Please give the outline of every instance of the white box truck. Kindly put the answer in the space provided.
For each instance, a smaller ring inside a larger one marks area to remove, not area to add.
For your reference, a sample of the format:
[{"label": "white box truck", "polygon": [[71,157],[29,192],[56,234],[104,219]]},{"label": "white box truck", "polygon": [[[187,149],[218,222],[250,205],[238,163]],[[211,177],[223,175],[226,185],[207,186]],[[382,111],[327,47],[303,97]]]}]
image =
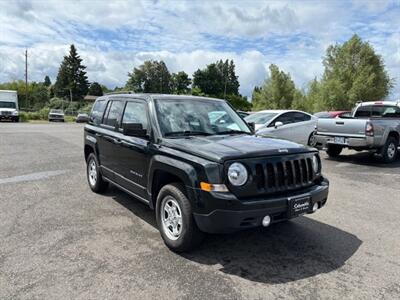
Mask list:
[{"label": "white box truck", "polygon": [[19,120],[19,113],[18,102],[17,91],[13,90],[0,90],[0,121],[4,120],[8,120],[14,122],[18,122]]}]

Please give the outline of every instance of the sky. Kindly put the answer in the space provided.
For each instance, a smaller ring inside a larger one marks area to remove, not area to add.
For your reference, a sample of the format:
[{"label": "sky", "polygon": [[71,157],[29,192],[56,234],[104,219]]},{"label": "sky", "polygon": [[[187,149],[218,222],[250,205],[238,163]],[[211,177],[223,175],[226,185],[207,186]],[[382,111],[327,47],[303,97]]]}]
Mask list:
[{"label": "sky", "polygon": [[255,85],[261,85],[269,75],[268,66],[273,63],[290,74],[298,87],[306,89],[309,81],[315,77],[320,78],[323,72],[322,60],[329,45],[344,42],[356,33],[371,44],[384,61],[389,75],[396,80],[389,98],[400,99],[400,0],[373,0],[280,1],[85,1],[67,0],[47,1],[10,1],[0,0],[0,82],[24,79],[24,51],[28,48],[29,81],[42,81],[47,74],[54,83],[63,56],[67,54],[70,44],[75,44],[87,70],[89,81],[96,81],[110,88],[126,85],[128,73],[148,59],[164,61],[171,72],[185,71],[191,76],[194,71],[220,59],[234,59],[240,84],[240,91],[243,95],[250,96]]}]

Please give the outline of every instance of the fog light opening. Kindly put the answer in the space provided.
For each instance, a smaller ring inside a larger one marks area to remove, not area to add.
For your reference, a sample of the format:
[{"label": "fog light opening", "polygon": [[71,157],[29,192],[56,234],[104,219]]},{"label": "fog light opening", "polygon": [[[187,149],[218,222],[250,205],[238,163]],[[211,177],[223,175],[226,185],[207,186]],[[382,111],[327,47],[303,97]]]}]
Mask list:
[{"label": "fog light opening", "polygon": [[318,202],[314,203],[312,210],[312,212],[316,212],[318,210],[319,206]]},{"label": "fog light opening", "polygon": [[268,215],[267,215],[263,218],[262,222],[262,226],[267,227],[270,225],[271,221],[271,217]]}]

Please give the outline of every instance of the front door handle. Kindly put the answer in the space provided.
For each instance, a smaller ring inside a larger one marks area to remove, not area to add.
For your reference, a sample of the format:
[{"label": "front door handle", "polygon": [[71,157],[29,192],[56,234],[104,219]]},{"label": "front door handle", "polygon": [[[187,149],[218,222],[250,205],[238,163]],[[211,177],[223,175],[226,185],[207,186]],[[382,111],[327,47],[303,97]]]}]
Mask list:
[{"label": "front door handle", "polygon": [[114,137],[113,142],[118,145],[122,143],[123,142],[119,139],[115,138]]},{"label": "front door handle", "polygon": [[103,135],[99,133],[95,133],[95,134],[97,137],[101,137]]}]

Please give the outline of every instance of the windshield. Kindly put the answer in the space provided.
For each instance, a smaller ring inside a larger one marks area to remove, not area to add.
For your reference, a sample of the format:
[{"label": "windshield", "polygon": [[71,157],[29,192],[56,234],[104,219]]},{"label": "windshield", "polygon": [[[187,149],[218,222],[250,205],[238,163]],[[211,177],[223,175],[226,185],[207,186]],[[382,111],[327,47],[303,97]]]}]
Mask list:
[{"label": "windshield", "polygon": [[63,114],[63,110],[56,109],[52,109],[50,112],[50,113],[59,114]]},{"label": "windshield", "polygon": [[251,123],[251,122],[255,124],[264,124],[268,122],[273,118],[279,114],[275,113],[266,113],[260,112],[258,113],[252,114],[245,118],[245,121]]},{"label": "windshield", "polygon": [[247,125],[234,111],[228,104],[222,101],[210,100],[189,100],[185,99],[159,100],[156,100],[156,107],[159,125],[163,136],[200,135],[211,135],[237,133],[243,133],[250,134],[251,132]]},{"label": "windshield", "polygon": [[15,110],[16,106],[16,103],[12,102],[0,101],[0,108],[14,108]]}]

